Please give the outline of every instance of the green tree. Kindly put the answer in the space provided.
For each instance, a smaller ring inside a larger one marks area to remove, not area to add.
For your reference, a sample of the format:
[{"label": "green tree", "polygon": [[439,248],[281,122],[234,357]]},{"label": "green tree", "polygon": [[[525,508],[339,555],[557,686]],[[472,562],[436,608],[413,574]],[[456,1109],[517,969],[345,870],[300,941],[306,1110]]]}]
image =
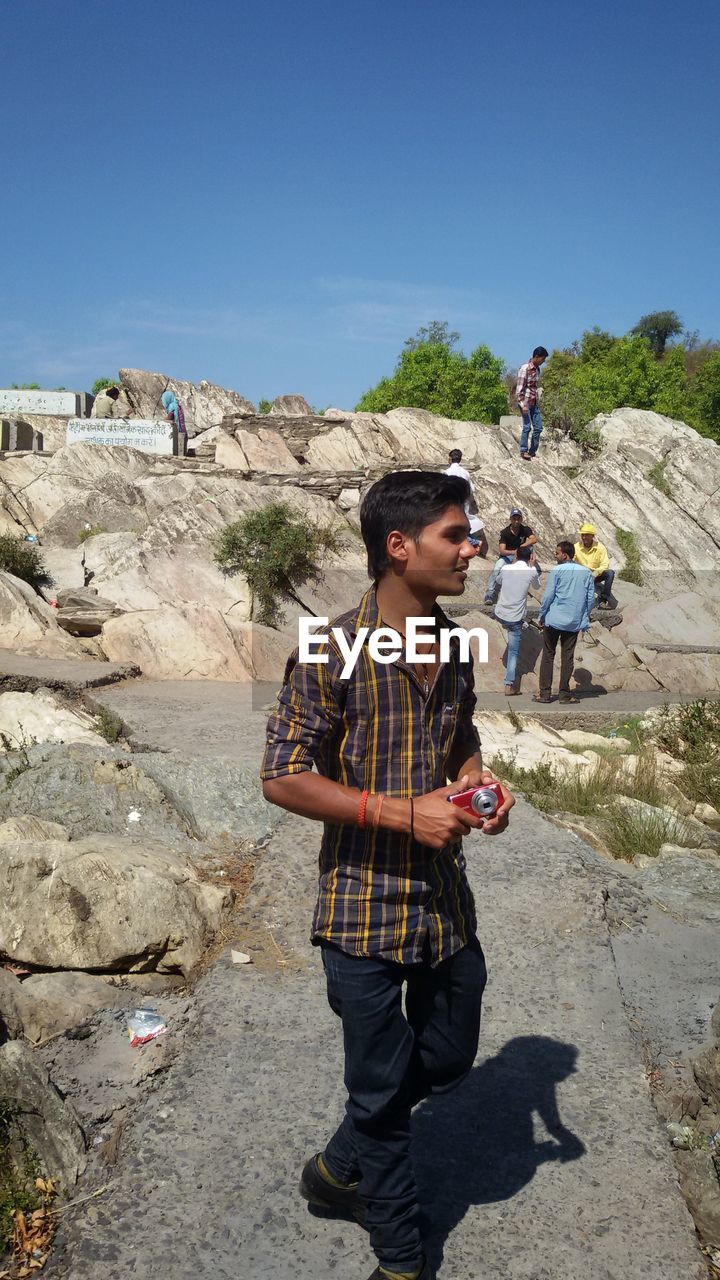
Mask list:
[{"label": "green tree", "polygon": [[242,572],[252,592],[254,606],[253,615],[256,621],[277,629],[282,623],[287,602],[292,601],[309,613],[314,613],[301,599],[297,593],[307,582],[319,583],[323,576],[319,563],[324,555],[343,550],[344,540],[330,525],[311,525],[305,517],[295,515],[287,502],[274,502],[259,510],[249,513],[224,529],[217,539],[214,560],[228,573]]},{"label": "green tree", "polygon": [[10,534],[0,534],[0,571],[10,574],[26,582],[38,592],[42,587],[51,586],[53,581],[46,569],[37,545],[26,543],[23,537]]},{"label": "green tree", "polygon": [[695,420],[694,424],[701,434],[720,442],[720,351],[714,351],[698,370],[693,383],[692,392]]},{"label": "green tree", "polygon": [[630,333],[646,339],[649,343],[654,356],[658,360],[662,359],[668,340],[683,333],[683,325],[675,310],[665,310],[643,315]]},{"label": "green tree", "polygon": [[91,389],[92,394],[96,396],[107,387],[116,386],[118,385],[118,378],[105,378],[101,377],[94,382]]},{"label": "green tree", "polygon": [[265,398],[261,398],[258,403],[258,413],[265,415],[270,413],[272,406],[272,402]]},{"label": "green tree", "polygon": [[590,363],[602,360],[606,357],[618,339],[595,325],[592,329],[584,331],[579,344],[574,344],[577,348],[577,353],[582,363]]},{"label": "green tree", "polygon": [[686,364],[685,351],[681,345],[669,349],[659,366],[660,379],[652,407],[658,412],[674,419],[683,421],[691,425],[695,426],[695,415]]},{"label": "green tree", "polygon": [[384,378],[361,398],[357,406],[358,411],[384,413],[401,406],[422,408],[441,416],[462,420],[480,420],[496,422],[507,407],[507,392],[503,381],[505,370],[504,364],[484,345],[477,347],[468,357],[453,348],[459,335],[447,332],[447,323],[434,321],[426,328],[420,329],[415,337],[408,339],[400,356],[393,376]]}]

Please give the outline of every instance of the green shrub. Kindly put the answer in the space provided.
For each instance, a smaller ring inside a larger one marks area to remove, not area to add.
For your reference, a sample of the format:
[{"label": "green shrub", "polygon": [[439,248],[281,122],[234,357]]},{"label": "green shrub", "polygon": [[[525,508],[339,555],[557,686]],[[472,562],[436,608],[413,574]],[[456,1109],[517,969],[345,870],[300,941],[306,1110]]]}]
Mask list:
[{"label": "green shrub", "polygon": [[661,812],[653,813],[634,812],[620,805],[611,805],[603,819],[602,826],[605,843],[614,857],[630,862],[640,854],[656,858],[663,844],[678,842],[679,831],[682,827],[682,819]]},{"label": "green shrub", "polygon": [[415,337],[407,340],[391,377],[385,377],[362,397],[357,406],[358,411],[385,413],[395,408],[405,406],[425,409],[435,414],[458,420],[496,422],[507,410],[507,392],[504,382],[505,365],[484,345],[479,346],[468,356],[454,349],[460,335],[448,332],[447,323],[434,321],[428,327],[420,329]]},{"label": "green shrub", "polygon": [[646,472],[646,479],[659,491],[669,497],[673,496],[666,475],[666,470],[668,463],[668,457],[658,461]]},{"label": "green shrub", "polygon": [[616,541],[625,558],[625,563],[618,575],[620,579],[639,585],[643,585],[644,577],[642,569],[640,552],[635,535],[633,532],[616,527],[615,532]]},{"label": "green shrub", "polygon": [[111,378],[102,377],[97,379],[93,384],[91,390],[93,396],[97,396],[105,388],[118,385],[118,376]]},{"label": "green shrub", "polygon": [[720,700],[700,699],[674,708],[664,706],[655,736],[658,746],[685,765],[685,773],[677,780],[682,792],[697,803],[708,803],[720,810]]},{"label": "green shrub", "polygon": [[17,1118],[17,1108],[7,1100],[0,1098],[0,1250],[11,1242],[13,1228],[13,1212],[18,1209],[28,1214],[40,1207],[42,1200],[34,1183],[40,1172],[39,1162],[36,1155],[25,1139]]},{"label": "green shrub", "polygon": [[258,413],[265,415],[270,413],[272,406],[272,402],[269,400],[262,397],[258,403]]},{"label": "green shrub", "polygon": [[121,735],[124,727],[122,719],[117,713],[102,705],[96,716],[97,727],[99,732],[109,744],[117,742]]},{"label": "green shrub", "polygon": [[225,528],[216,540],[215,561],[228,573],[240,572],[245,576],[253,596],[253,615],[256,621],[277,628],[283,622],[287,602],[293,601],[309,613],[313,612],[298,596],[297,591],[308,582],[319,583],[323,575],[319,563],[325,554],[337,553],[344,548],[344,539],[328,525],[310,525],[305,517],[295,515],[288,503],[276,502],[241,518]]},{"label": "green shrub", "polygon": [[37,545],[25,542],[23,538],[8,534],[0,534],[0,571],[6,572],[24,581],[39,592],[41,588],[51,586],[53,581],[45,568]]},{"label": "green shrub", "polygon": [[500,756],[493,758],[493,769],[512,786],[517,786],[534,806],[544,812],[567,812],[579,815],[596,814],[614,801],[619,792],[654,806],[664,801],[663,788],[658,780],[655,752],[649,749],[639,755],[635,770],[632,774],[623,768],[622,755],[599,755],[596,763],[588,768],[581,767],[568,769],[558,764],[542,761],[530,769],[518,767],[513,758]]},{"label": "green shrub", "polygon": [[93,537],[106,533],[107,531],[105,527],[94,524],[85,527],[81,530],[78,539],[79,543],[81,544]]}]

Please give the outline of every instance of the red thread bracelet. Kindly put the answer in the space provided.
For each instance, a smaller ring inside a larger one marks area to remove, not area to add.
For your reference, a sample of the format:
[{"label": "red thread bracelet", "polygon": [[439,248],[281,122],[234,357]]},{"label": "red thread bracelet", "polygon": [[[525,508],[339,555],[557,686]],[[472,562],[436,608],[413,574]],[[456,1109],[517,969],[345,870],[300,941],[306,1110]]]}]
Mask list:
[{"label": "red thread bracelet", "polygon": [[360,829],[365,829],[366,825],[366,812],[369,795],[370,794],[368,790],[362,790],[361,797],[359,804],[357,819],[357,824]]}]

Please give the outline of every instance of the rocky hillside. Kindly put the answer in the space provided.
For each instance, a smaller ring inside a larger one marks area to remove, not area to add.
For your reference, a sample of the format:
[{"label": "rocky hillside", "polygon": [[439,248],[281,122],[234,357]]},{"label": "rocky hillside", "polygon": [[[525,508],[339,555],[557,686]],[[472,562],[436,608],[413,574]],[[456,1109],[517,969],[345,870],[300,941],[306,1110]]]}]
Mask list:
[{"label": "rocky hillside", "polygon": [[[422,410],[400,409],[383,416],[330,410],[318,417],[296,396],[277,402],[272,415],[260,415],[235,392],[212,397],[201,383],[215,420],[195,437],[196,458],[162,460],[127,449],[79,445],[48,455],[6,455],[0,459],[0,532],[37,533],[54,584],[43,600],[17,579],[0,573],[0,647],[29,654],[100,657],[137,664],[148,676],[228,679],[275,678],[294,641],[297,621],[289,614],[283,633],[252,624],[252,605],[244,580],[223,575],[213,562],[213,540],[226,523],[280,495],[309,519],[333,523],[345,536],[346,550],[327,564],[325,584],[308,602],[329,617],[349,605],[367,583],[357,515],[362,492],[373,479],[394,467],[445,466],[449,447],[460,447],[474,480],[492,551],[511,505],[519,505],[538,534],[541,563],[550,566],[557,537],[574,535],[581,521],[592,520],[617,569],[625,563],[615,530],[630,530],[640,552],[644,584],[615,581],[620,612],[595,624],[576,652],[576,678],[581,687],[702,693],[720,688],[720,583],[714,570],[720,549],[720,447],[682,424],[643,410],[621,410],[595,421],[603,442],[599,453],[585,458],[573,443],[545,435],[539,457],[530,465],[518,459],[517,422],[506,418],[499,427],[440,419]],[[488,626],[491,663],[477,673],[480,687],[499,688],[505,634],[480,608],[489,561],[475,560],[464,599],[452,608],[462,624]],[[123,384],[136,412],[146,412],[162,375],[123,371]],[[523,689],[534,689],[540,635],[532,628],[526,633]],[[87,524],[102,530],[82,543],[79,537]]]}]

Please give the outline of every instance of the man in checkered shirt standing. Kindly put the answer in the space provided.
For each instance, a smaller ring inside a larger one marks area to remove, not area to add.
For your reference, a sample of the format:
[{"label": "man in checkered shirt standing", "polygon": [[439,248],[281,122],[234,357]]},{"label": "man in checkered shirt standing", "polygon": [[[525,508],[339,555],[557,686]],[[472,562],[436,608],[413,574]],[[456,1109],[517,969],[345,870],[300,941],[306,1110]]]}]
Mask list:
[{"label": "man in checkered shirt standing", "polygon": [[[522,430],[520,444],[520,453],[523,460],[530,460],[536,455],[542,428],[542,422],[539,405],[539,370],[548,356],[547,350],[541,345],[534,349],[531,359],[519,368],[516,389],[516,398],[522,414]],[[531,428],[533,436],[530,440]]]}]

